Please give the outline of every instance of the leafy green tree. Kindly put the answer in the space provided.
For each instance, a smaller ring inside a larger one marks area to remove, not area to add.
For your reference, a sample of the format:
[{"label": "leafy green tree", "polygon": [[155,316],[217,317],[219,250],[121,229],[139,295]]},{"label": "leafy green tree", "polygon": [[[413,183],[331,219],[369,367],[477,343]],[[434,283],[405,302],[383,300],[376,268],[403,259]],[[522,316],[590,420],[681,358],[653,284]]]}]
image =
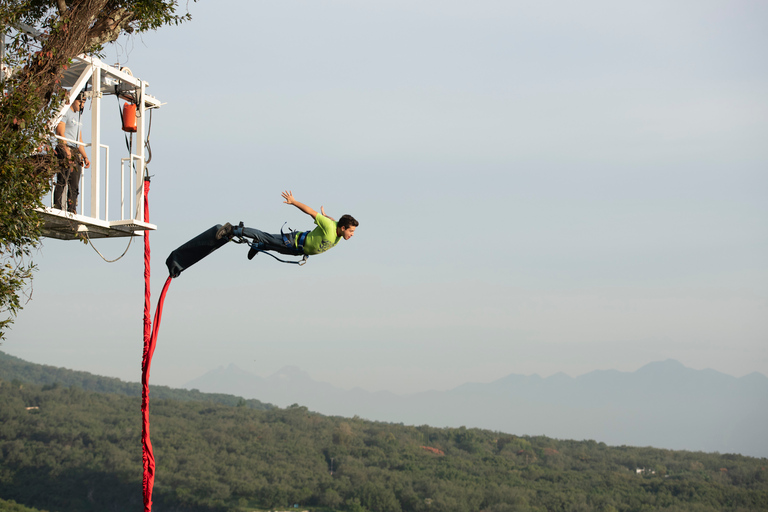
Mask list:
[{"label": "leafy green tree", "polygon": [[[65,95],[60,85],[61,78],[72,58],[84,53],[98,52],[106,44],[116,40],[121,33],[139,33],[189,19],[189,14],[177,15],[177,0],[3,0],[0,4],[0,28],[7,39],[3,57],[3,93],[0,99],[0,314],[5,316],[0,322],[0,340],[2,340],[13,318],[23,306],[22,301],[35,267],[32,261],[32,251],[39,245],[41,221],[33,209],[42,206],[42,197],[50,190],[50,177],[54,174],[55,160],[49,139],[49,121]],[[23,27],[29,27],[42,36],[34,38]]]}]

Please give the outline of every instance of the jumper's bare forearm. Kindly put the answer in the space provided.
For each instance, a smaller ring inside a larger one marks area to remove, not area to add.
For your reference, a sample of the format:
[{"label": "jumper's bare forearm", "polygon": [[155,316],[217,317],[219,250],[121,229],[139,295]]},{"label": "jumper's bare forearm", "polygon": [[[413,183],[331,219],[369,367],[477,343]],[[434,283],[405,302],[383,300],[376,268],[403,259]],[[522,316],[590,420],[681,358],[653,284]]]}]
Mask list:
[{"label": "jumper's bare forearm", "polygon": [[318,214],[315,210],[308,206],[296,200],[295,199],[291,191],[285,191],[281,194],[284,199],[284,203],[293,205],[314,219]]}]

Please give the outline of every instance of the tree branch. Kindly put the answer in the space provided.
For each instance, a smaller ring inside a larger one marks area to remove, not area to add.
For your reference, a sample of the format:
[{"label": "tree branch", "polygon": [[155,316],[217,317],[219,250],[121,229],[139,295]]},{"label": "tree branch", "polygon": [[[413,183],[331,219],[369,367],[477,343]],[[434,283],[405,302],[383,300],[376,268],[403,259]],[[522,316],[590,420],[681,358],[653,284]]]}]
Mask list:
[{"label": "tree branch", "polygon": [[108,15],[99,18],[96,22],[90,29],[88,33],[88,46],[90,47],[104,44],[116,40],[122,31],[131,32],[131,27],[128,25],[135,19],[135,13],[123,8],[121,8]]}]

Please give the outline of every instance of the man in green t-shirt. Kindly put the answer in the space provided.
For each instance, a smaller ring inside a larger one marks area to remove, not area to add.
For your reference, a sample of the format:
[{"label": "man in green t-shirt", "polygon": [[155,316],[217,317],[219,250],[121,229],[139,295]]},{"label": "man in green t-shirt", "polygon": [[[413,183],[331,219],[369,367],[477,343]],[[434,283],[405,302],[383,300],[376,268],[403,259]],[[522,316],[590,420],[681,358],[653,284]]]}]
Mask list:
[{"label": "man in green t-shirt", "polygon": [[271,251],[291,255],[311,255],[323,253],[333,247],[342,239],[347,240],[352,237],[359,222],[351,216],[346,214],[341,217],[338,222],[329,217],[325,216],[321,206],[321,214],[295,199],[290,191],[282,192],[284,203],[293,205],[314,219],[316,226],[313,230],[304,232],[293,232],[281,234],[269,234],[256,229],[243,226],[241,222],[240,226],[233,226],[228,222],[218,229],[216,235],[217,240],[239,237],[253,239],[248,255],[249,260],[259,251]]}]

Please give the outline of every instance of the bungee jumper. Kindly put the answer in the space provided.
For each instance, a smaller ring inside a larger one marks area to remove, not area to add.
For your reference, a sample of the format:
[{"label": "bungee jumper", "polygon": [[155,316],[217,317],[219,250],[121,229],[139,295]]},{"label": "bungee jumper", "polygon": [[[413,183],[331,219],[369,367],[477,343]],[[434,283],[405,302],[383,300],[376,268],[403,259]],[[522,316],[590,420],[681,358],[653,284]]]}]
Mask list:
[{"label": "bungee jumper", "polygon": [[[218,229],[216,235],[217,240],[226,239],[249,244],[248,260],[252,259],[258,252],[267,251],[273,251],[282,254],[303,257],[302,262],[309,256],[322,253],[332,248],[342,239],[347,240],[353,236],[358,223],[352,216],[346,214],[341,217],[338,222],[325,215],[322,207],[320,213],[295,199],[291,191],[283,191],[284,203],[293,205],[314,219],[316,226],[313,230],[301,232],[293,231],[277,234],[269,234],[254,228],[245,227],[242,222],[237,226],[233,226],[228,222]],[[248,242],[243,239],[250,239],[254,242]]]},{"label": "bungee jumper", "polygon": [[[326,215],[323,208],[318,212],[295,199],[291,191],[284,191],[282,195],[285,204],[293,205],[314,219],[316,227],[308,231],[290,231],[277,234],[270,234],[257,229],[244,226],[242,222],[235,226],[228,222],[223,225],[217,225],[212,227],[173,251],[166,261],[171,277],[177,277],[181,272],[228,242],[249,244],[250,248],[247,256],[249,260],[261,251],[282,262],[303,265],[310,255],[320,254],[334,247],[342,240],[349,240],[354,234],[359,222],[350,215],[345,214],[337,221]],[[275,256],[271,252],[292,256],[302,256],[300,261],[287,261]]]}]

